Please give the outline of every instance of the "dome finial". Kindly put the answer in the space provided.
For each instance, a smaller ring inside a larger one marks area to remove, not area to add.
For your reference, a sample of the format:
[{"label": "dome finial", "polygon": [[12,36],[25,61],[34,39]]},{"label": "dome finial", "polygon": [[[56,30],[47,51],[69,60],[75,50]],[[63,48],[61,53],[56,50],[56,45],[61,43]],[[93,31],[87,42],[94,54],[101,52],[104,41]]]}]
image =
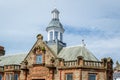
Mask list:
[{"label": "dome finial", "polygon": [[37,37],[38,40],[43,40],[43,38],[42,34],[38,34]]}]

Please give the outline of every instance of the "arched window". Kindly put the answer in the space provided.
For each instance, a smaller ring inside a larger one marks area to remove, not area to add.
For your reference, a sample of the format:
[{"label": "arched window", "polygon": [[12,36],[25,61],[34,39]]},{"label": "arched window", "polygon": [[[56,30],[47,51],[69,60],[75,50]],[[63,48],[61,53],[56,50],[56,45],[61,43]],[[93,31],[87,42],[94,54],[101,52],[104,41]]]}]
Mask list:
[{"label": "arched window", "polygon": [[55,31],[55,39],[58,39],[58,33],[59,32]]},{"label": "arched window", "polygon": [[54,40],[53,39],[53,32],[51,30],[50,35],[50,41]]},{"label": "arched window", "polygon": [[60,39],[62,42],[62,33],[60,33]]}]

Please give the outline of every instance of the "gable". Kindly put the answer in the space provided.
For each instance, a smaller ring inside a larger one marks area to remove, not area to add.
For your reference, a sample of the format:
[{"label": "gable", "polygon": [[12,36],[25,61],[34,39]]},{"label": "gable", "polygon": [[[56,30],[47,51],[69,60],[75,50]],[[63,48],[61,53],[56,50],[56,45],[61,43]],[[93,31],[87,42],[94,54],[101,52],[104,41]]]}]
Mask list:
[{"label": "gable", "polygon": [[41,37],[43,35],[39,34],[37,37],[37,39],[36,43],[35,43],[30,51],[24,60],[25,61],[27,61],[28,65],[36,64],[36,59],[37,61],[36,57],[37,59],[37,55],[42,55],[42,59],[44,59],[41,61],[46,61],[44,63],[48,64],[50,62],[51,58],[53,58],[58,57],[54,54],[55,53],[51,51],[51,50],[46,44]]}]

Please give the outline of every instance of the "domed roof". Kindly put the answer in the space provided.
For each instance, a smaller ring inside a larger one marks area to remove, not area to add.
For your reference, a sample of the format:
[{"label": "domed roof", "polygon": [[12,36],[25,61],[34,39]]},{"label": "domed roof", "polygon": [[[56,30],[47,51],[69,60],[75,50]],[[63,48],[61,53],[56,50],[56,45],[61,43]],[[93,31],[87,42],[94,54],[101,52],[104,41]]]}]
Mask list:
[{"label": "domed roof", "polygon": [[46,29],[48,32],[48,29],[53,28],[61,28],[64,32],[64,29],[62,25],[58,19],[52,19],[49,24],[47,28]]},{"label": "domed roof", "polygon": [[62,25],[59,20],[59,12],[56,8],[51,12],[52,14],[52,19],[49,24],[47,28],[46,27],[46,31],[53,29],[58,29],[64,32],[64,29]]},{"label": "domed roof", "polygon": [[54,12],[59,14],[59,12],[56,8],[51,12],[53,13]]}]

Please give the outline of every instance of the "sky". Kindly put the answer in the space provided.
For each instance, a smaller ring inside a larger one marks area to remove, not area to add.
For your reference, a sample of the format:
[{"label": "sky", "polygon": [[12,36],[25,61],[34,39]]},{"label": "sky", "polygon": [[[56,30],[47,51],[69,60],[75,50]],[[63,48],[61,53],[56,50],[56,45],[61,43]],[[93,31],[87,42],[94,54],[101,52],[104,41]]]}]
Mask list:
[{"label": "sky", "polygon": [[44,40],[47,41],[47,35],[46,28],[51,20],[51,11],[56,7],[60,12],[60,21],[64,27],[65,29],[64,38],[64,42],[67,43],[67,46],[72,46],[81,45],[82,41],[82,39],[84,39],[86,46],[86,48],[90,51],[100,60],[103,58],[111,57],[113,60],[115,65],[117,59],[120,63],[120,0],[0,0],[0,45],[4,46],[5,47],[6,55],[11,54],[25,53],[24,52],[28,53],[36,41],[36,35],[40,33],[44,36]]}]

